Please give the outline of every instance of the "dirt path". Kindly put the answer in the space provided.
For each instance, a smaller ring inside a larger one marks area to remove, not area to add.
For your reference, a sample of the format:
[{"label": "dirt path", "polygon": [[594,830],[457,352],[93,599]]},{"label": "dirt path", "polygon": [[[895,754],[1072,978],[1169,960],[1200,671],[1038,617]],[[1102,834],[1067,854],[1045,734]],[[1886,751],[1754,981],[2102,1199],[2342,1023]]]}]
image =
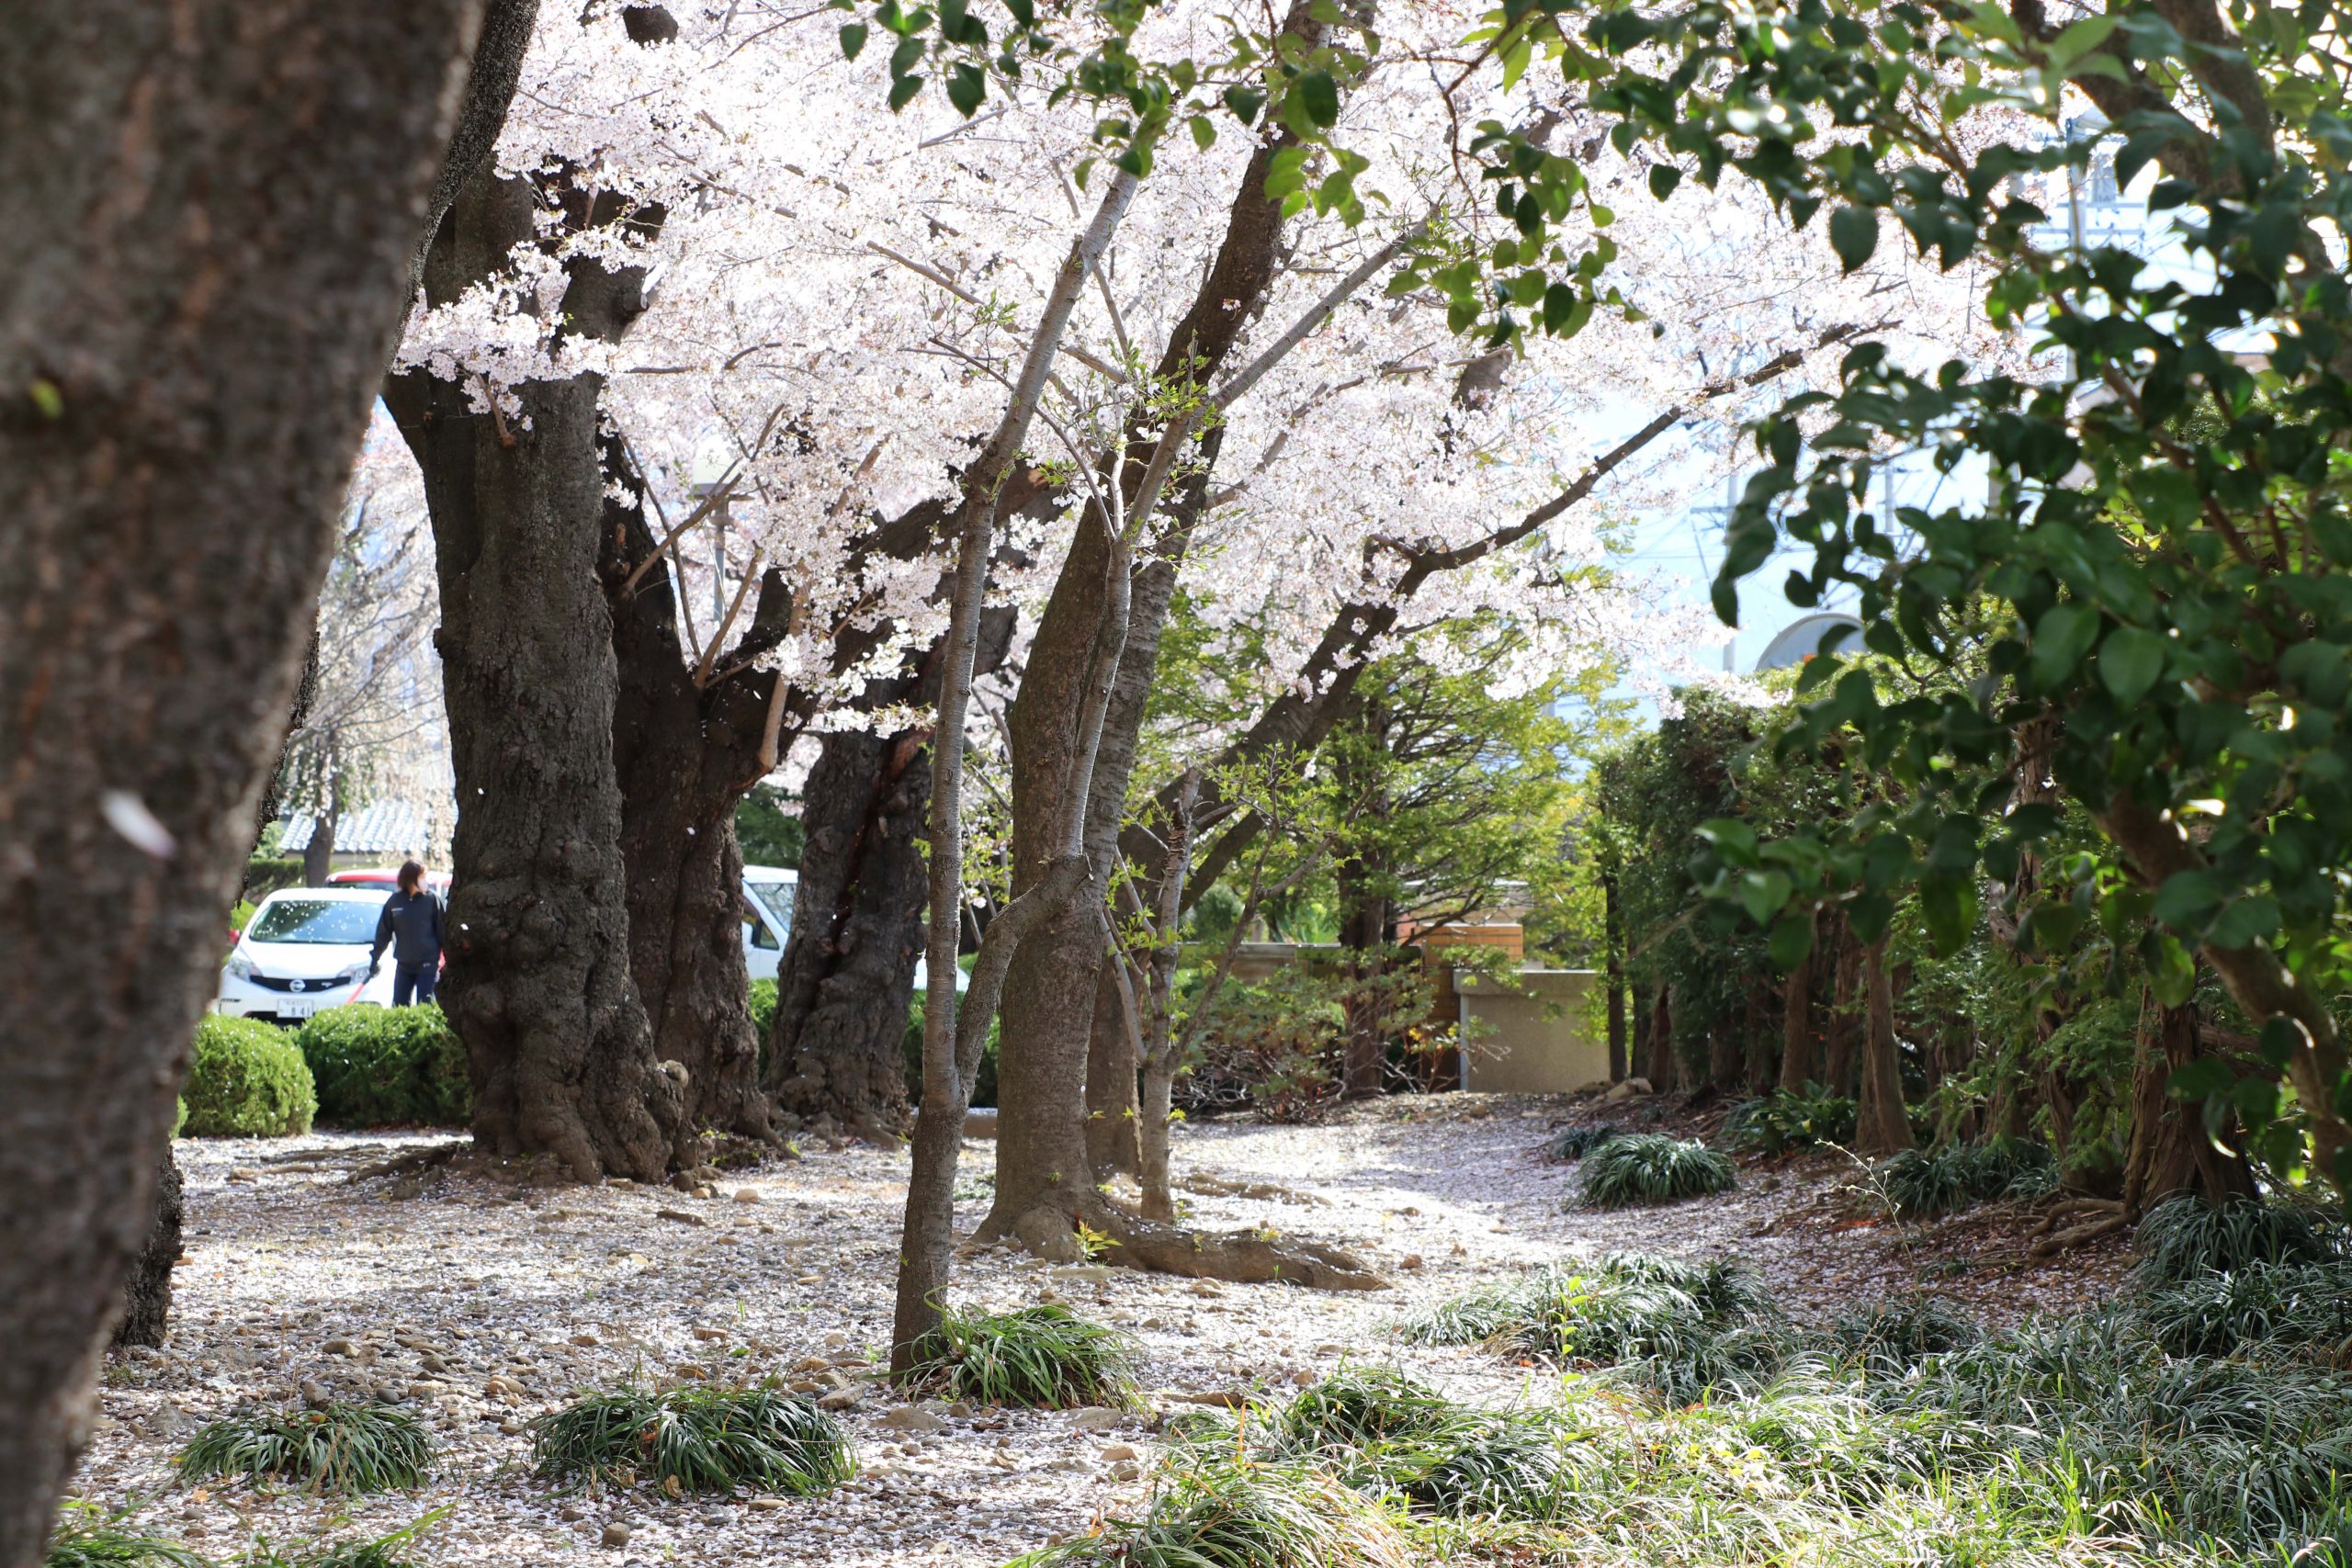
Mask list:
[{"label": "dirt path", "polygon": [[[350,1183],[349,1170],[434,1140],[333,1134],[264,1144],[184,1143],[189,1227],[171,1348],[112,1358],[84,1491],[109,1509],[144,1500],[139,1524],[223,1558],[261,1534],[292,1544],[340,1525],[380,1532],[447,1506],[424,1555],[449,1564],[996,1563],[1140,1498],[1151,1439],[1146,1416],[910,1408],[863,1377],[886,1337],[906,1156],[856,1145],[749,1173],[707,1201],[630,1184],[540,1190],[447,1172]],[[1847,1300],[1925,1282],[1946,1287],[1994,1317],[2072,1303],[2112,1274],[2111,1258],[2021,1273],[1952,1267],[1988,1249],[1965,1225],[1939,1244],[1895,1249],[1884,1227],[1856,1227],[1836,1191],[1848,1179],[1831,1156],[1745,1174],[1741,1190],[1720,1201],[1606,1216],[1561,1208],[1574,1172],[1532,1157],[1560,1104],[1457,1096],[1377,1104],[1319,1128],[1193,1125],[1179,1137],[1179,1174],[1282,1188],[1286,1196],[1186,1193],[1195,1224],[1266,1225],[1359,1248],[1397,1284],[1363,1295],[1215,1285],[1102,1268],[1047,1268],[992,1248],[959,1263],[959,1293],[995,1307],[1057,1298],[1139,1337],[1155,1407],[1182,1408],[1181,1395],[1303,1382],[1350,1358],[1401,1365],[1462,1396],[1507,1399],[1541,1374],[1473,1351],[1398,1347],[1385,1330],[1409,1308],[1505,1271],[1575,1253],[1623,1248],[1738,1257],[1764,1269],[1801,1317],[1824,1317]],[[827,1499],[718,1504],[558,1494],[528,1475],[525,1422],[587,1388],[642,1378],[773,1376],[810,1388],[859,1391],[849,1419],[862,1466],[856,1482]],[[422,1495],[346,1503],[174,1483],[170,1457],[196,1425],[245,1402],[297,1403],[312,1392],[398,1398],[424,1414],[443,1450],[435,1483]],[[970,1144],[964,1196],[977,1200],[991,1150]]]}]

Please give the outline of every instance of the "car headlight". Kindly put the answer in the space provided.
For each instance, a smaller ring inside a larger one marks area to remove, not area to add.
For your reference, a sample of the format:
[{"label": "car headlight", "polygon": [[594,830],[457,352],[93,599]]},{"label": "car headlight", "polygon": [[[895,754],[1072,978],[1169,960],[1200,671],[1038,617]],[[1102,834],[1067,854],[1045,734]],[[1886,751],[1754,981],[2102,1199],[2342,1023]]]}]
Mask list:
[{"label": "car headlight", "polygon": [[350,966],[338,976],[340,983],[356,983],[365,979],[368,973],[368,965],[364,962]]},{"label": "car headlight", "polygon": [[254,975],[254,966],[250,960],[241,953],[232,953],[224,966],[226,973],[232,977],[241,981],[250,981]]}]

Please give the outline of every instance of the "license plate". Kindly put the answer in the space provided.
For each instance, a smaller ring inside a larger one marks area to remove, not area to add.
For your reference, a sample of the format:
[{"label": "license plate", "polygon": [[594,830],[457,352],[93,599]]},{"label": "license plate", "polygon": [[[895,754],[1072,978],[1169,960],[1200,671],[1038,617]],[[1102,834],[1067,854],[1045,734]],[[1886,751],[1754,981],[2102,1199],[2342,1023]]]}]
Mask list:
[{"label": "license plate", "polygon": [[282,1018],[311,1018],[319,1010],[320,1002],[315,999],[300,1000],[290,1000],[279,1003],[276,1009],[277,1014]]}]

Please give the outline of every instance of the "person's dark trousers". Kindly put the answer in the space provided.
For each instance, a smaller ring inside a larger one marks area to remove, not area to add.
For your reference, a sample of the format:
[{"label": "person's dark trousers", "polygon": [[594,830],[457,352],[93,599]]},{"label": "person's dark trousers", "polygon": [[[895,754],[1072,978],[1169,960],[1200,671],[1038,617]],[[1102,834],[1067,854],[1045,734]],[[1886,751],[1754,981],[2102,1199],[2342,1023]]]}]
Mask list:
[{"label": "person's dark trousers", "polygon": [[437,962],[420,964],[395,964],[392,1006],[401,1007],[433,1001],[437,976]]}]

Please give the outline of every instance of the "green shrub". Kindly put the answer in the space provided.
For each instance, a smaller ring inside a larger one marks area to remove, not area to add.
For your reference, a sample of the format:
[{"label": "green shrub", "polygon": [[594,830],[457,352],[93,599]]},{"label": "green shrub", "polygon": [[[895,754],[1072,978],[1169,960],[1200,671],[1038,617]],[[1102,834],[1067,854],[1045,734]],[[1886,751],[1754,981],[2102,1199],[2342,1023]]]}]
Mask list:
[{"label": "green shrub", "polygon": [[1057,1303],[992,1314],[951,1308],[921,1347],[908,1381],[918,1385],[936,1385],[956,1397],[984,1404],[1054,1408],[1095,1404],[1126,1407],[1136,1402],[1136,1346],[1125,1335],[1086,1320]]},{"label": "green shrub", "polygon": [[51,1539],[43,1561],[43,1568],[206,1568],[204,1558],[183,1545],[159,1537],[139,1533],[85,1506],[68,1505],[73,1510],[71,1521],[62,1525]]},{"label": "green shrub", "polygon": [[779,996],[778,982],[774,978],[758,978],[751,981],[749,992],[749,1009],[756,1033],[763,1046],[770,1032]]},{"label": "green shrub", "polygon": [[396,1125],[462,1126],[470,1121],[472,1105],[465,1049],[437,1006],[425,1004],[405,1008],[347,1006],[325,1010],[305,1023],[294,1036],[316,1084],[320,1121],[332,1124],[364,1127]]},{"label": "green shrub", "polygon": [[1807,1084],[1802,1093],[1778,1090],[1768,1096],[1741,1102],[1726,1116],[1722,1135],[1736,1150],[1770,1156],[1826,1145],[1849,1145],[1856,1131],[1857,1105],[1853,1099],[1833,1094],[1817,1084]]},{"label": "green shrub", "polygon": [[1876,1184],[1894,1217],[1905,1219],[1934,1217],[1997,1199],[2023,1199],[2043,1195],[2055,1186],[2055,1159],[2048,1146],[2024,1139],[1996,1139],[1979,1145],[1953,1144],[1933,1151],[1907,1150],[1884,1162],[1875,1170]]},{"label": "green shrub", "polygon": [[2229,1272],[2202,1274],[2152,1291],[2137,1310],[2152,1338],[2170,1355],[2227,1357],[2248,1351],[2305,1356],[2339,1363],[2352,1348],[2352,1262],[2300,1265],[2253,1264]]},{"label": "green shrub", "polygon": [[434,1452],[430,1438],[413,1415],[388,1405],[330,1404],[321,1408],[275,1412],[248,1409],[208,1424],[198,1431],[182,1454],[178,1468],[184,1481],[216,1476],[292,1482],[314,1490],[358,1494],[413,1489],[424,1483]]},{"label": "green shrub", "polygon": [[1625,1130],[1613,1123],[1604,1123],[1567,1126],[1555,1134],[1544,1145],[1544,1158],[1555,1163],[1574,1162],[1582,1158],[1595,1148],[1625,1134]]},{"label": "green shrub", "polygon": [[670,1492],[728,1495],[746,1489],[804,1496],[828,1492],[855,1473],[846,1432],[833,1416],[809,1402],[763,1387],[755,1389],[684,1388],[660,1393],[632,1389],[594,1395],[533,1423],[535,1472],[546,1479],[582,1485],[651,1483]]},{"label": "green shrub", "polygon": [[2145,1287],[2181,1282],[2201,1276],[2243,1269],[2255,1265],[2289,1266],[2325,1263],[2342,1255],[2343,1228],[2309,1205],[2240,1198],[2218,1206],[2194,1195],[2181,1195],[2159,1203],[2140,1224],[2134,1239],[2140,1254],[2133,1278]]},{"label": "green shrub", "polygon": [[1729,1190],[1736,1186],[1736,1168],[1729,1158],[1696,1140],[1679,1140],[1661,1134],[1630,1134],[1600,1145],[1584,1158],[1576,1201],[1586,1207],[1608,1209],[1668,1202]]},{"label": "green shrub", "polygon": [[295,1136],[309,1132],[318,1104],[311,1071],[288,1035],[273,1025],[253,1020],[210,1013],[199,1021],[195,1032],[192,1065],[184,1097],[187,1110],[183,1128],[188,1136]]},{"label": "green shrub", "polygon": [[1400,1326],[1406,1338],[1430,1344],[1491,1343],[1508,1351],[1589,1368],[1614,1370],[1626,1380],[1678,1402],[1695,1400],[1712,1389],[1758,1387],[1785,1366],[1795,1347],[1781,1314],[1752,1273],[1724,1262],[1695,1264],[1640,1255],[1621,1255],[1585,1266],[1555,1265],[1532,1271],[1513,1284],[1488,1289],[1424,1311]]},{"label": "green shrub", "polygon": [[1550,1517],[1561,1501],[1559,1456],[1549,1424],[1524,1412],[1499,1413],[1469,1408],[1396,1371],[1358,1369],[1343,1371],[1308,1386],[1266,1423],[1272,1447],[1290,1457],[1314,1458],[1358,1489],[1376,1495],[1393,1493],[1418,1509],[1451,1517],[1489,1517],[1531,1520]]},{"label": "green shrub", "polygon": [[1903,1376],[1925,1358],[1967,1348],[1983,1337],[1979,1326],[1943,1297],[1921,1292],[1894,1297],[1838,1315],[1829,1332],[1829,1339],[1839,1357],[1878,1375]]},{"label": "green shrub", "polygon": [[1010,1568],[1419,1568],[1427,1559],[1410,1548],[1388,1512],[1310,1462],[1254,1460],[1228,1455],[1209,1456],[1166,1477],[1138,1519],[1108,1519],[1082,1537],[1020,1557]]}]

